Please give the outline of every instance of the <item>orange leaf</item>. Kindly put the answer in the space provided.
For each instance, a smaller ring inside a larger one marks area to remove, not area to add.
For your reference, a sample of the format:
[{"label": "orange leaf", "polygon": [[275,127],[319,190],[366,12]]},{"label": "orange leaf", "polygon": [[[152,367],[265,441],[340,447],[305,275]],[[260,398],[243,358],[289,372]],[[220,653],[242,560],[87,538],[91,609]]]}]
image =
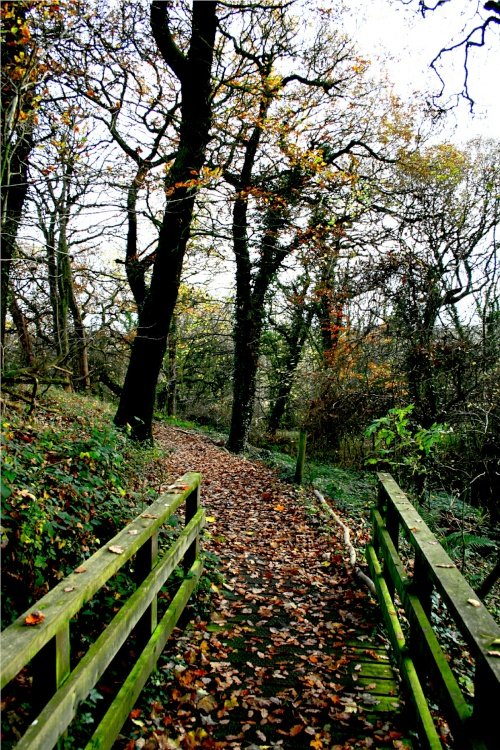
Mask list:
[{"label": "orange leaf", "polygon": [[129,713],[130,718],[137,718],[141,715],[142,711],[140,708],[135,708]]},{"label": "orange leaf", "polygon": [[290,736],[295,736],[300,733],[303,729],[304,728],[303,725],[299,724],[295,725],[290,729]]},{"label": "orange leaf", "polygon": [[34,611],[27,616],[24,621],[25,625],[34,626],[39,624],[45,620],[45,615],[40,611]]}]

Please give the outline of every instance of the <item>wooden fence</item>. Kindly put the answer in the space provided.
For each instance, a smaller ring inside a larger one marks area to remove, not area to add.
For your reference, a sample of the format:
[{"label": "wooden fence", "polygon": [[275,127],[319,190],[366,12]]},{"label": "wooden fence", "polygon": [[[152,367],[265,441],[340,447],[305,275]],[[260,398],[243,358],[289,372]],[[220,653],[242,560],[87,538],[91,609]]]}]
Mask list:
[{"label": "wooden fence", "polygon": [[[168,491],[11,625],[1,634],[1,688],[5,686],[31,661],[35,693],[42,694],[47,702],[16,746],[16,750],[48,750],[56,745],[77,713],[79,705],[89,694],[134,629],[142,650],[108,710],[87,745],[85,750],[110,749],[186,605],[202,572],[202,564],[199,553],[199,536],[205,521],[204,512],[200,505],[200,474],[189,473],[177,480]],[[70,664],[70,621],[93,596],[133,556],[137,588],[72,670]],[[185,503],[185,527],[161,556],[158,549],[158,531],[177,510]],[[181,563],[185,569],[178,588],[160,622],[157,617],[157,596],[167,580]],[[28,627],[26,620],[34,611],[39,612],[33,619],[39,623]]]},{"label": "wooden fence", "polygon": [[[500,629],[408,499],[389,474],[380,473],[379,505],[373,513],[373,543],[367,547],[367,557],[391,640],[416,718],[423,747],[441,750],[442,745],[427,701],[436,701],[449,724],[457,747],[471,748],[499,748],[499,734],[498,726],[500,705]],[[464,696],[434,624],[431,613],[435,591],[464,640],[475,667],[474,700]],[[402,534],[408,543],[404,563],[399,551]],[[402,628],[400,617],[403,613],[405,624]]]}]

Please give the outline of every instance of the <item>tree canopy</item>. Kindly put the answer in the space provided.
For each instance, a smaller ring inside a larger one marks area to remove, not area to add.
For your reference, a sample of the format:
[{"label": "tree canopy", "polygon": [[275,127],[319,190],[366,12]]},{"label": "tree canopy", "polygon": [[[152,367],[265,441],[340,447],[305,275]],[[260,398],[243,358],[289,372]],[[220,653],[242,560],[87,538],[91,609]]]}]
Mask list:
[{"label": "tree canopy", "polygon": [[[151,440],[155,408],[215,421],[228,432],[228,448],[240,453],[256,429],[307,426],[314,439],[339,451],[348,439],[360,440],[367,425],[396,404],[413,403],[413,418],[426,428],[436,420],[456,421],[457,430],[467,430],[484,418],[487,425],[471,475],[497,440],[498,292],[497,241],[499,180],[498,141],[482,139],[464,145],[445,137],[425,96],[402,102],[342,27],[344,8],[307,0],[248,2],[47,2],[2,4],[4,63],[2,74],[3,139],[2,226],[2,329],[5,376],[45,378],[119,398],[115,421],[141,440]],[[497,3],[479,7],[479,34],[496,28]],[[443,5],[414,4],[424,14]]]}]

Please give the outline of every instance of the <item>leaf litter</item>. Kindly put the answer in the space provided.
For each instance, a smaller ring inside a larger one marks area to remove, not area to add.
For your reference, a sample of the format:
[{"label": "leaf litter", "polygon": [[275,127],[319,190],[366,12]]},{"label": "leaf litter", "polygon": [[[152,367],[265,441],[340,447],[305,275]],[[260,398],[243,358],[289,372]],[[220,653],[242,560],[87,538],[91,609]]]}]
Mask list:
[{"label": "leaf litter", "polygon": [[[162,424],[155,437],[169,453],[168,470],[172,478],[194,470],[203,474],[202,502],[210,518],[202,548],[217,556],[224,583],[211,585],[212,611],[205,621],[197,617],[184,630],[176,629],[159,661],[154,690],[144,691],[114,747],[128,750],[163,748],[193,749],[251,748],[379,748],[410,747],[396,676],[390,664],[378,608],[370,593],[351,578],[342,546],[341,532],[320,529],[309,521],[301,489],[281,481],[276,473],[262,464],[232,455],[203,436],[188,435]],[[358,545],[366,542],[366,530],[356,529]]]}]

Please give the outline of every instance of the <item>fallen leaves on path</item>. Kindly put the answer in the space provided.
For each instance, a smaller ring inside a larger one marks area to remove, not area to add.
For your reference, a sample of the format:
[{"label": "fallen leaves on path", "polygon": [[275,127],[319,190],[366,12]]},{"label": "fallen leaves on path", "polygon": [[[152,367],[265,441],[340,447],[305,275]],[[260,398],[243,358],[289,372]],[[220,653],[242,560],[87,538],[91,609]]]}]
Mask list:
[{"label": "fallen leaves on path", "polygon": [[116,747],[153,749],[284,748],[401,748],[403,735],[396,684],[379,631],[379,612],[369,593],[352,581],[345,564],[341,538],[320,530],[311,521],[300,489],[280,481],[276,473],[259,463],[229,454],[202,436],[188,434],[163,425],[157,428],[157,440],[170,451],[168,467],[171,480],[189,471],[202,472],[202,501],[210,518],[202,547],[218,556],[224,583],[212,586],[215,607],[208,622],[197,621],[184,631],[177,630],[163,654],[155,680],[157,698],[161,689],[162,701],[142,699],[133,712]]}]

